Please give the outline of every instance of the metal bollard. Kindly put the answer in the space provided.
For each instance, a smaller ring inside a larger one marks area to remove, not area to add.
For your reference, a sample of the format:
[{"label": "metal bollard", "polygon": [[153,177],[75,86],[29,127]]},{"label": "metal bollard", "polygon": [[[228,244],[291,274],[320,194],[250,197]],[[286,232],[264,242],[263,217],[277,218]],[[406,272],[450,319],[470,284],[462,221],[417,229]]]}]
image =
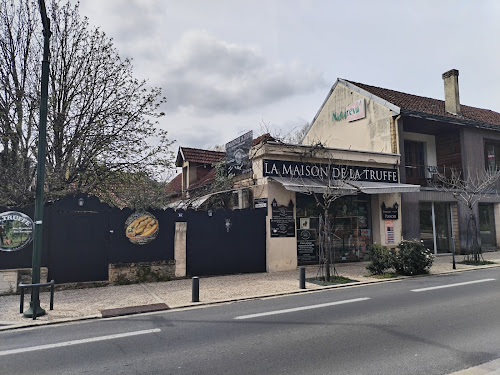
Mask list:
[{"label": "metal bollard", "polygon": [[24,289],[23,287],[19,288],[21,289],[20,306],[20,313],[23,313],[24,307]]},{"label": "metal bollard", "polygon": [[54,284],[55,284],[54,280],[51,280],[50,283],[50,310],[53,310],[54,291]]},{"label": "metal bollard", "polygon": [[300,268],[299,266],[299,288],[302,289],[306,289],[305,284],[305,267],[301,266]]},{"label": "metal bollard", "polygon": [[197,277],[193,277],[192,280],[192,302],[199,302],[199,278]]}]

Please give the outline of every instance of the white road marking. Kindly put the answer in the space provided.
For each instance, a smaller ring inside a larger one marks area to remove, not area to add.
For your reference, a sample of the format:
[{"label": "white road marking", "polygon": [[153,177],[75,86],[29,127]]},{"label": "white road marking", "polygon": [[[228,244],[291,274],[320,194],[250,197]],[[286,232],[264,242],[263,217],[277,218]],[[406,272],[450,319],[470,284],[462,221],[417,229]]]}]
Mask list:
[{"label": "white road marking", "polygon": [[371,299],[366,297],[364,298],[359,298],[348,300],[333,302],[306,306],[281,310],[272,311],[247,315],[239,316],[233,318],[237,320],[249,319],[259,317],[274,315],[282,314],[299,311],[314,309],[344,304],[368,300]]},{"label": "white road marking", "polygon": [[43,345],[14,349],[10,350],[0,351],[0,356],[15,354],[34,351],[50,349],[81,344],[102,341],[115,339],[120,338],[160,332],[162,330],[157,328],[158,329],[152,329],[111,335],[97,337],[85,339],[75,340],[64,342],[52,344]]},{"label": "white road marking", "polygon": [[465,285],[479,283],[491,281],[495,281],[497,279],[481,279],[483,280],[478,280],[466,282],[457,283],[444,285],[431,287],[416,289],[410,291],[414,292],[419,292],[432,290],[452,287]]}]

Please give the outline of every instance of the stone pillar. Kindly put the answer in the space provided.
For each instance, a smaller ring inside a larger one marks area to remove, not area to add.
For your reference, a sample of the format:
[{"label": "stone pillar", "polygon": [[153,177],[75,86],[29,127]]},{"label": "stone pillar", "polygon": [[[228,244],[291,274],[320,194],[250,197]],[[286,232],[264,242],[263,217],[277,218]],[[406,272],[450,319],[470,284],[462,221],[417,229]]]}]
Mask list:
[{"label": "stone pillar", "polygon": [[272,211],[271,202],[275,199],[279,205],[288,205],[291,200],[294,205],[294,220],[296,216],[296,205],[295,192],[286,190],[281,184],[272,181],[267,185],[268,193],[268,215],[266,218],[266,266],[267,272],[296,270],[297,264],[297,242],[296,237],[271,237],[270,221],[272,218]]},{"label": "stone pillar", "polygon": [[175,270],[175,277],[186,277],[186,246],[187,222],[176,222],[175,225],[174,248]]},{"label": "stone pillar", "polygon": [[18,274],[16,269],[12,269],[14,270],[0,270],[0,295],[7,294],[16,293],[17,291],[18,279]]}]

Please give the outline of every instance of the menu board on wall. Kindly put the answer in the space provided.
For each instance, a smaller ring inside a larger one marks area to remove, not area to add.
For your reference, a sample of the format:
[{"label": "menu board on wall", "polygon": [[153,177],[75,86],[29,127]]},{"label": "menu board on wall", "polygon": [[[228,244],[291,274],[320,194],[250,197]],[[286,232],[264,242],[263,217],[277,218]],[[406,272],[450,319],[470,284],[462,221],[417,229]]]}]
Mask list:
[{"label": "menu board on wall", "polygon": [[385,228],[386,240],[386,244],[391,245],[391,244],[395,244],[395,240],[394,223],[392,220],[385,220]]},{"label": "menu board on wall", "polygon": [[295,237],[295,223],[292,221],[285,221],[278,219],[271,219],[271,237]]},{"label": "menu board on wall", "polygon": [[299,229],[297,232],[297,256],[299,265],[306,264],[317,263],[318,259],[316,245],[316,241],[317,235],[315,229]]},{"label": "menu board on wall", "polygon": [[294,206],[291,200],[288,206],[282,206],[277,204],[276,199],[271,203],[272,209],[272,217],[270,220],[271,233],[271,237],[295,237],[295,229],[294,210]]}]

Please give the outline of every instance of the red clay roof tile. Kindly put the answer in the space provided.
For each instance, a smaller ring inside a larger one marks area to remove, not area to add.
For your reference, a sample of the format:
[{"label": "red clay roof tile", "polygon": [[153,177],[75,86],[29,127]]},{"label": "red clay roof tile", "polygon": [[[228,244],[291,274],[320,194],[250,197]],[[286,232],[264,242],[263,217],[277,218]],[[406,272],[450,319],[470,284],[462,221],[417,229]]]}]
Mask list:
[{"label": "red clay roof tile", "polygon": [[438,116],[449,117],[449,118],[467,120],[476,122],[496,125],[500,125],[500,113],[485,109],[461,105],[462,116],[458,116],[445,111],[445,102],[441,100],[418,96],[414,95],[355,82],[346,80],[348,82],[399,107],[404,110],[420,112]]},{"label": "red clay roof tile", "polygon": [[168,195],[173,195],[177,193],[181,193],[182,191],[182,173],[180,173],[172,179],[166,186],[165,189],[165,193]]},{"label": "red clay roof tile", "polygon": [[211,164],[219,162],[223,158],[225,157],[225,152],[206,150],[198,149],[194,148],[180,147],[182,151],[185,161],[200,163]]}]

